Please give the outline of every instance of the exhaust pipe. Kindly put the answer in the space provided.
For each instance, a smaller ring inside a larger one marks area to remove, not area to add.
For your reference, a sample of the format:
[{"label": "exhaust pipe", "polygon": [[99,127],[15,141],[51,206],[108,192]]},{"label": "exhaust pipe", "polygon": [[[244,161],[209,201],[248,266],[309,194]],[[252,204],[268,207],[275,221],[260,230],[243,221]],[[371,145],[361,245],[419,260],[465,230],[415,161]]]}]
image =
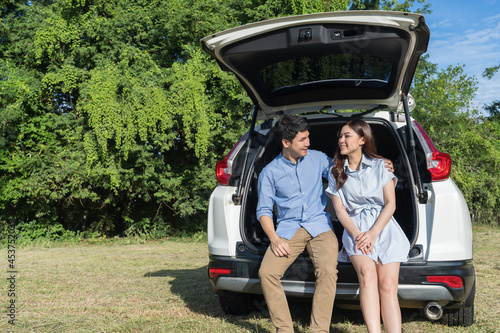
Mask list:
[{"label": "exhaust pipe", "polygon": [[428,319],[434,321],[438,320],[442,317],[443,313],[443,309],[442,309],[441,305],[436,302],[428,302],[424,309],[424,313],[427,318]]}]

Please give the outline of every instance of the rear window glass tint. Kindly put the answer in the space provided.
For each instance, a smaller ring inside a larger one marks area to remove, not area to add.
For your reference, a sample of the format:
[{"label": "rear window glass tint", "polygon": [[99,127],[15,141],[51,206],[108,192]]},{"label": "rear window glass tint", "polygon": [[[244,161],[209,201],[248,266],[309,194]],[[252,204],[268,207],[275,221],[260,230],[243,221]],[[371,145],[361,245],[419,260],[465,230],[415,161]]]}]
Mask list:
[{"label": "rear window glass tint", "polygon": [[332,54],[324,56],[314,57],[300,57],[272,64],[260,70],[259,75],[265,85],[270,92],[278,91],[283,88],[322,82],[351,80],[368,81],[375,83],[378,87],[383,88],[388,82],[391,74],[392,66],[390,61],[375,56],[364,54],[347,54]]}]

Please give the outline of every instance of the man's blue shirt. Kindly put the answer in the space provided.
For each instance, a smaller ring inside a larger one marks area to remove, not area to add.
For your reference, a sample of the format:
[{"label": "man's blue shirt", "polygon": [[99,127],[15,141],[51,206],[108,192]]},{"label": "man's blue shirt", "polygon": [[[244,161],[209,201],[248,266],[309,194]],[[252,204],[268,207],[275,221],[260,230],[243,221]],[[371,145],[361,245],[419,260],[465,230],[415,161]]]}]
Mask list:
[{"label": "man's blue shirt", "polygon": [[268,164],[259,175],[258,186],[258,198],[257,215],[258,221],[264,215],[273,218],[273,205],[276,204],[277,210],[277,228],[276,232],[278,236],[290,240],[300,227],[304,227],[309,234],[314,237],[324,232],[331,230],[333,226],[330,215],[325,209],[327,205],[327,197],[325,193],[322,178],[328,179],[328,175],[331,159],[325,154],[319,151],[309,150],[306,156],[300,158],[297,164],[284,158],[281,154]]}]

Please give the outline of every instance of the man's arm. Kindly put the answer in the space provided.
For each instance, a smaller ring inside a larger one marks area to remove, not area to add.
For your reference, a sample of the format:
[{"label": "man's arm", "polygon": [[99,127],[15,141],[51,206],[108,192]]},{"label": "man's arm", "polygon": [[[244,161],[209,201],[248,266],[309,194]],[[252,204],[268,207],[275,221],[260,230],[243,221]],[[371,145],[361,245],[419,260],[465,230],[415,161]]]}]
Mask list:
[{"label": "man's arm", "polygon": [[274,254],[278,257],[287,256],[291,254],[291,251],[287,243],[277,235],[274,226],[273,220],[269,216],[263,215],[260,219],[261,224],[264,231],[270,240],[271,242],[270,246]]},{"label": "man's arm", "polygon": [[384,167],[389,169],[389,171],[393,173],[394,172],[394,168],[393,163],[391,160],[384,158]]},{"label": "man's arm", "polygon": [[260,221],[262,227],[271,242],[270,247],[274,254],[279,257],[291,254],[291,251],[287,243],[276,234],[272,217],[272,213],[274,202],[273,198],[275,189],[271,180],[264,171],[259,177],[258,186],[258,194],[257,217]]}]

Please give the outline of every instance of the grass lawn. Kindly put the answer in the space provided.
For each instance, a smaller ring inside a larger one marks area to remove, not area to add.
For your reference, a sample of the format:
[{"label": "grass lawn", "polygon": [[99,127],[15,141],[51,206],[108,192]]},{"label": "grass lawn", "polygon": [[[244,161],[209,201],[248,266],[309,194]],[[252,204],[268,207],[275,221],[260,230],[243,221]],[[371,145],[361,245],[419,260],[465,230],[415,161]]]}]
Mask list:
[{"label": "grass lawn", "polygon": [[[264,332],[275,332],[269,318],[259,312],[245,317],[224,315],[211,289],[206,272],[208,254],[206,243],[159,241],[133,245],[127,245],[110,242],[102,244],[61,246],[54,243],[49,247],[29,247],[16,249],[16,315],[15,326],[8,324],[8,318],[5,310],[9,303],[8,290],[9,286],[7,268],[2,276],[0,303],[4,310],[0,320],[0,332]],[[500,261],[500,228],[480,226],[474,228],[474,256],[477,278],[475,313],[476,323],[470,327],[451,328],[440,324],[428,322],[418,313],[403,311],[403,328],[405,332],[500,332]],[[336,309],[333,317],[331,332],[366,332],[360,311],[340,311]],[[308,332],[310,305],[306,302],[294,302],[291,306],[297,332]],[[7,267],[7,249],[3,248],[3,258]]]}]

